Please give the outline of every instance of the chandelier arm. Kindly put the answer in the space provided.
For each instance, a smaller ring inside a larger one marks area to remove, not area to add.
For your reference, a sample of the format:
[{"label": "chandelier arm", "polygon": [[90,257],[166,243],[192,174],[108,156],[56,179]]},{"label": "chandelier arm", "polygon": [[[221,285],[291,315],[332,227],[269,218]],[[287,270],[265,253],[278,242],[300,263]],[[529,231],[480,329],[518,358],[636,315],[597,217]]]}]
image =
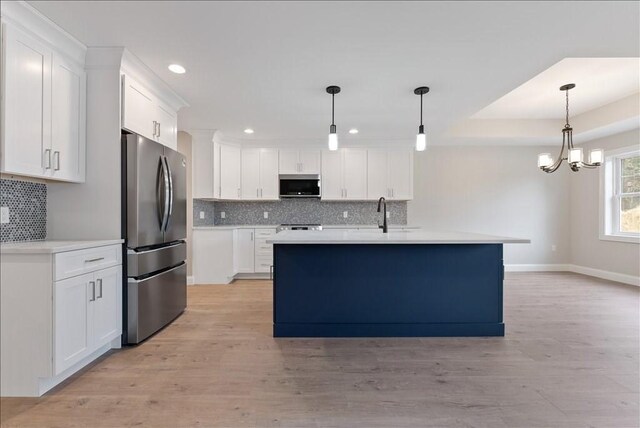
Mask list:
[{"label": "chandelier arm", "polygon": [[562,163],[564,159],[565,158],[560,157],[554,164],[549,167],[543,167],[542,170],[547,173],[552,173],[556,171],[560,166]]}]

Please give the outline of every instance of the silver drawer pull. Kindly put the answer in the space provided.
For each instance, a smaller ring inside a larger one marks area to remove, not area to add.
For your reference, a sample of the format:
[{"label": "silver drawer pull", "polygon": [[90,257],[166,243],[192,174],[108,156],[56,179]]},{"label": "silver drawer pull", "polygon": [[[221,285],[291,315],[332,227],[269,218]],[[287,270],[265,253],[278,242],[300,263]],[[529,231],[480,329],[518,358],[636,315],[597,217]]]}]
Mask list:
[{"label": "silver drawer pull", "polygon": [[102,260],[104,260],[104,257],[98,257],[100,258],[87,259],[84,261],[85,263],[96,262]]}]

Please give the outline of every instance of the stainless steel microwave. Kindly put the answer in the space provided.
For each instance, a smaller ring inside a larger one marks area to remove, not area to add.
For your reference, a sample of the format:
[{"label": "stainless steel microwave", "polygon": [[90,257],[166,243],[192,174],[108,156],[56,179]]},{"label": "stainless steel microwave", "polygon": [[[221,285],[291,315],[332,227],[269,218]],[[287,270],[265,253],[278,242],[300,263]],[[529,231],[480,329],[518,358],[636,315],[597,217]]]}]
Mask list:
[{"label": "stainless steel microwave", "polygon": [[320,175],[312,175],[292,174],[290,175],[280,175],[279,180],[280,198],[320,198]]}]

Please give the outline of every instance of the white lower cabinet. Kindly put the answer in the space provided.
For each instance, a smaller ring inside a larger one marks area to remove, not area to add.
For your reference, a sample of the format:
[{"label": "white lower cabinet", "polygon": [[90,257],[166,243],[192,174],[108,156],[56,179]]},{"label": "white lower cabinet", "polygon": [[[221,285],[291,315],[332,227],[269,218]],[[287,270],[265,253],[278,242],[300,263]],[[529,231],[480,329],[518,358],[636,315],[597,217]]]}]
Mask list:
[{"label": "white lower cabinet", "polygon": [[[3,253],[0,288],[1,298],[1,368],[0,387],[2,396],[39,396],[59,383],[113,347],[119,347],[122,330],[122,271],[121,260],[122,248],[119,243],[71,251],[35,253]],[[71,269],[70,261],[82,260],[83,268]],[[105,256],[95,257],[96,252],[117,255],[111,258]]]},{"label": "white lower cabinet", "polygon": [[235,263],[235,271],[239,273],[253,273],[254,271],[255,252],[254,247],[254,229],[237,229],[236,233],[236,237],[234,245]]}]

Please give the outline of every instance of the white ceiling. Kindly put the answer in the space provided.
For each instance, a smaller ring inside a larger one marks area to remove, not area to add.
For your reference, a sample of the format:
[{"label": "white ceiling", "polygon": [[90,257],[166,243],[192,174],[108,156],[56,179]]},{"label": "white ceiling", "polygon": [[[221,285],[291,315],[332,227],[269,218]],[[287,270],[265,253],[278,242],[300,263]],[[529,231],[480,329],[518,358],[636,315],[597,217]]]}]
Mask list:
[{"label": "white ceiling", "polygon": [[567,58],[562,60],[473,115],[473,119],[559,119],[565,117],[565,92],[559,90],[560,86],[572,82],[577,86],[569,91],[570,115],[575,116],[621,99],[640,91],[640,58]]},{"label": "white ceiling", "polygon": [[[126,46],[191,104],[179,114],[180,129],[218,129],[231,138],[298,144],[324,143],[330,122],[330,97],[323,89],[330,84],[342,85],[343,92],[336,96],[336,120],[342,144],[387,143],[410,144],[416,134],[419,116],[419,98],[412,93],[415,86],[430,85],[431,91],[425,98],[425,123],[433,145],[451,142],[445,131],[563,59],[570,57],[640,57],[640,2],[221,2],[81,2],[33,1],[32,5],[88,46]],[[187,73],[179,76],[167,71],[168,64],[176,62],[186,66]],[[241,131],[248,126],[256,130],[251,138]],[[348,135],[349,127],[358,127],[359,135]],[[541,109],[557,109],[557,100]],[[585,95],[577,87],[576,101]]]}]

